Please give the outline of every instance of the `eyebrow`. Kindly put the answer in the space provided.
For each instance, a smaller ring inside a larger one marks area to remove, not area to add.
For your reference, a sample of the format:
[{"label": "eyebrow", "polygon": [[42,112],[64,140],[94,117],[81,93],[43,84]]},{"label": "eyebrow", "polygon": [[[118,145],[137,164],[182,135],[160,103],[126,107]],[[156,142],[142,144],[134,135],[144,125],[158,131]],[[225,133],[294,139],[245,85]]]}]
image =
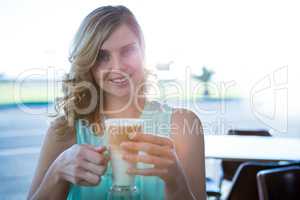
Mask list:
[{"label": "eyebrow", "polygon": [[120,49],[125,49],[131,46],[133,46],[137,43],[135,42],[131,43],[130,43],[121,47]]},{"label": "eyebrow", "polygon": [[[128,47],[136,45],[136,42],[131,42],[133,43],[130,43],[120,47],[121,50],[128,48]],[[105,49],[100,49],[100,53],[109,53],[109,50]]]}]

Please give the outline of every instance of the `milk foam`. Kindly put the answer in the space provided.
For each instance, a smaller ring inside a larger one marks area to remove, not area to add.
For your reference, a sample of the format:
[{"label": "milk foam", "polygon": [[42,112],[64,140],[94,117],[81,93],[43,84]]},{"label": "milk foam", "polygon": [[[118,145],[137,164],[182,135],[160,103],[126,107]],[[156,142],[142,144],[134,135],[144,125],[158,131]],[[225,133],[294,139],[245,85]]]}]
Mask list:
[{"label": "milk foam", "polygon": [[111,152],[112,165],[113,175],[113,185],[120,186],[133,186],[134,184],[134,175],[129,175],[127,172],[128,168],[133,168],[137,165],[136,164],[128,162],[124,160],[123,160],[121,151],[114,150],[112,151]]}]

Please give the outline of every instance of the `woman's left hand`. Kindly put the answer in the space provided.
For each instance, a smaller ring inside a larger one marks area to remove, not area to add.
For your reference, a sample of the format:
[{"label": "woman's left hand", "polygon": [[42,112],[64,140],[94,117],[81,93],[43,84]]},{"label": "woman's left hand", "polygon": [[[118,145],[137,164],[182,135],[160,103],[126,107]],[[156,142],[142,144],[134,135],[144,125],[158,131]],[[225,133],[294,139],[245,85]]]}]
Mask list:
[{"label": "woman's left hand", "polygon": [[[141,162],[144,163],[151,164],[155,167],[151,168],[142,169],[130,168],[128,171],[129,174],[148,176],[157,176],[164,180],[167,188],[174,191],[180,189],[178,188],[186,184],[184,173],[175,150],[175,146],[172,140],[169,138],[158,136],[153,134],[137,133],[132,137],[130,142],[123,142],[121,145],[124,151],[123,155],[123,159],[130,162],[135,163]],[[142,151],[146,154],[134,154],[129,152],[135,152],[138,151]]]}]

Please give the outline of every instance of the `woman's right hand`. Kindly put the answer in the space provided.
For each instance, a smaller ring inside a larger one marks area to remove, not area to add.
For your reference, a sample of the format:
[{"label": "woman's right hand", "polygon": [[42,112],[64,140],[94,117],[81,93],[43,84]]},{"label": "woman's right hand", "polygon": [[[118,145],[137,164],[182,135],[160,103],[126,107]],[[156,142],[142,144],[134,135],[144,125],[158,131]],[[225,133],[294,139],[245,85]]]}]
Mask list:
[{"label": "woman's right hand", "polygon": [[77,185],[88,186],[94,186],[99,184],[101,180],[101,177],[105,172],[109,158],[104,155],[105,150],[106,152],[106,147],[94,147],[90,145],[86,144],[78,145],[80,144],[74,144],[59,155],[59,157],[55,160],[56,170],[58,177],[59,181],[64,180]]}]

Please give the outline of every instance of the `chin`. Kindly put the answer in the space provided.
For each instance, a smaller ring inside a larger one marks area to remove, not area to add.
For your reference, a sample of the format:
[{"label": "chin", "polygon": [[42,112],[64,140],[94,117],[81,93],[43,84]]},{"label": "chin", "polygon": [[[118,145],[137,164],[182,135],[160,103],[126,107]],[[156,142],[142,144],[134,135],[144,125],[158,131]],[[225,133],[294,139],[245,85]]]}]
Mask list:
[{"label": "chin", "polygon": [[116,89],[112,90],[105,90],[106,93],[111,96],[120,97],[126,97],[130,95],[131,94],[129,90],[130,89]]},{"label": "chin", "polygon": [[117,93],[111,94],[117,97],[126,97],[130,96],[130,93],[128,92],[125,93],[124,91],[124,93],[120,92],[121,93]]}]

